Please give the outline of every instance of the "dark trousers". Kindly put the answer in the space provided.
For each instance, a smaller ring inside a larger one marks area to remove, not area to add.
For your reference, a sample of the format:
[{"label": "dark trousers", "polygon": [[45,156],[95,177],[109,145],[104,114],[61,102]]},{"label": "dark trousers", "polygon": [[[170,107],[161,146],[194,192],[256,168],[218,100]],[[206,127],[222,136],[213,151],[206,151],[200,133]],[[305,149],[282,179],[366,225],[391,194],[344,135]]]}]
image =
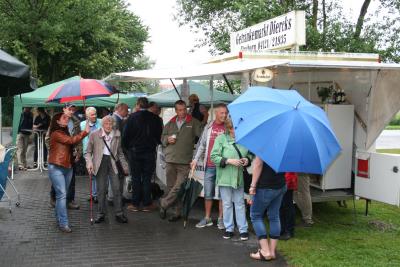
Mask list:
[{"label": "dark trousers", "polygon": [[[34,162],[37,163],[38,157],[38,141],[36,136],[35,135],[34,141],[35,145],[34,158]],[[43,145],[43,155],[44,159],[43,157],[44,162],[47,162],[47,149],[46,145]],[[43,135],[42,140],[43,138],[43,142],[44,144],[45,136],[45,135]]]},{"label": "dark trousers", "polygon": [[104,216],[106,212],[106,193],[108,186],[108,182],[110,181],[113,194],[113,206],[115,215],[122,215],[122,206],[120,189],[120,185],[122,182],[114,171],[112,167],[111,160],[111,156],[107,155],[103,155],[99,168],[96,175],[98,193],[97,191],[98,199],[98,215]]},{"label": "dark trousers", "polygon": [[280,211],[281,233],[281,234],[288,233],[292,235],[294,235],[295,220],[295,207],[293,203],[293,190],[287,190],[283,197],[281,206]]},{"label": "dark trousers", "polygon": [[151,179],[153,174],[155,170],[155,165],[156,157],[155,150],[151,151],[139,152],[131,149],[129,152],[129,163],[131,171],[133,191],[132,200],[132,205],[139,207],[141,202],[144,206],[148,206],[152,204],[151,193]]},{"label": "dark trousers", "polygon": [[[75,163],[73,163],[72,166],[73,169],[71,181],[67,192],[67,198],[66,196],[67,203],[74,201],[75,197],[75,174],[76,170]],[[56,198],[56,194],[53,186],[51,186],[50,197],[55,200]]]}]

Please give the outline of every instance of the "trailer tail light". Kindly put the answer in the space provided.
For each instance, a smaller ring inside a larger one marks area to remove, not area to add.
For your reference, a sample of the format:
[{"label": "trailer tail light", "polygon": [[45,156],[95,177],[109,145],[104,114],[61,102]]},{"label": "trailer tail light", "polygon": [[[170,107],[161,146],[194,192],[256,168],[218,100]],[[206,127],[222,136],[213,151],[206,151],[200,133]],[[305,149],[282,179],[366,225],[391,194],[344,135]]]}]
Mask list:
[{"label": "trailer tail light", "polygon": [[357,159],[357,176],[360,177],[365,178],[369,178],[369,159]]}]

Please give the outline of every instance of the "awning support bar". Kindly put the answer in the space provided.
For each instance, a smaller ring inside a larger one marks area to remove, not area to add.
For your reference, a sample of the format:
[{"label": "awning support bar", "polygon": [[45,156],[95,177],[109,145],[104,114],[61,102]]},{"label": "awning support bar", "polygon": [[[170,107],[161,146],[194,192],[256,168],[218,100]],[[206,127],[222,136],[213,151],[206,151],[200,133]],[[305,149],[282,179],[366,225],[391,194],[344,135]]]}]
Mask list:
[{"label": "awning support bar", "polygon": [[225,81],[225,82],[227,85],[231,94],[233,95],[234,93],[232,87],[227,78],[225,74],[222,75]]},{"label": "awning support bar", "polygon": [[178,91],[177,88],[174,83],[172,79],[170,79],[171,82],[174,88],[174,89],[178,96],[180,100],[182,100],[181,96]]}]

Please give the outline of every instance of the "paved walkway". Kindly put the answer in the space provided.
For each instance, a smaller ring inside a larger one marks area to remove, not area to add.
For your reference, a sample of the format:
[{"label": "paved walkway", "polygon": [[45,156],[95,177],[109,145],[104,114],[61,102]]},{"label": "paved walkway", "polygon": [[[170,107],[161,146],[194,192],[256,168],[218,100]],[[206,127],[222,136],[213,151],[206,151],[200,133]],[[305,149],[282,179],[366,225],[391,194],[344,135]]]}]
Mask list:
[{"label": "paved walkway", "polygon": [[22,197],[21,207],[17,208],[14,205],[11,215],[8,211],[6,203],[0,202],[0,266],[175,266],[286,266],[284,259],[280,257],[276,260],[268,263],[255,261],[248,258],[248,254],[257,248],[254,234],[247,243],[237,240],[224,240],[220,231],[215,226],[204,229],[197,229],[193,226],[201,216],[202,206],[196,207],[192,213],[190,223],[187,229],[183,228],[182,222],[172,223],[160,220],[157,212],[147,213],[128,213],[129,224],[116,224],[111,214],[106,223],[91,226],[89,222],[87,197],[88,185],[86,177],[77,177],[77,198],[81,205],[81,209],[76,211],[69,211],[69,216],[73,231],[72,235],[58,232],[53,211],[48,205],[48,193],[50,185],[46,172],[42,174],[38,172],[21,172],[16,174],[15,181]]}]

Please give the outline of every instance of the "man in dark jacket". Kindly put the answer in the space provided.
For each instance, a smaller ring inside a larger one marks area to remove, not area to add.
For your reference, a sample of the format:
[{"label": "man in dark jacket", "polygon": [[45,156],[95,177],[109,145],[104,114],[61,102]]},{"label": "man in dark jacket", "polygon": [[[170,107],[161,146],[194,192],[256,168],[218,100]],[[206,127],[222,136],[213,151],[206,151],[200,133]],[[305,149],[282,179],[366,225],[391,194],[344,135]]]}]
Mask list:
[{"label": "man in dark jacket", "polygon": [[114,111],[112,117],[114,118],[115,122],[113,129],[116,130],[118,129],[120,132],[122,134],[124,126],[125,126],[125,120],[128,114],[128,105],[125,103],[119,103],[115,106]]},{"label": "man in dark jacket", "polygon": [[27,107],[25,107],[22,114],[21,115],[21,119],[18,130],[17,141],[17,151],[19,170],[27,170],[26,154],[33,125],[33,116],[31,112],[31,108]]},{"label": "man in dark jacket", "polygon": [[143,205],[142,211],[149,211],[155,208],[152,202],[151,195],[151,178],[155,169],[156,152],[156,148],[161,142],[162,124],[157,116],[147,110],[148,106],[148,99],[145,97],[140,97],[137,101],[134,113],[130,114],[124,129],[122,142],[124,147],[128,149],[129,163],[131,171],[133,186],[133,192],[132,203],[127,206],[128,210],[133,211],[139,211],[140,204],[142,203]]}]

